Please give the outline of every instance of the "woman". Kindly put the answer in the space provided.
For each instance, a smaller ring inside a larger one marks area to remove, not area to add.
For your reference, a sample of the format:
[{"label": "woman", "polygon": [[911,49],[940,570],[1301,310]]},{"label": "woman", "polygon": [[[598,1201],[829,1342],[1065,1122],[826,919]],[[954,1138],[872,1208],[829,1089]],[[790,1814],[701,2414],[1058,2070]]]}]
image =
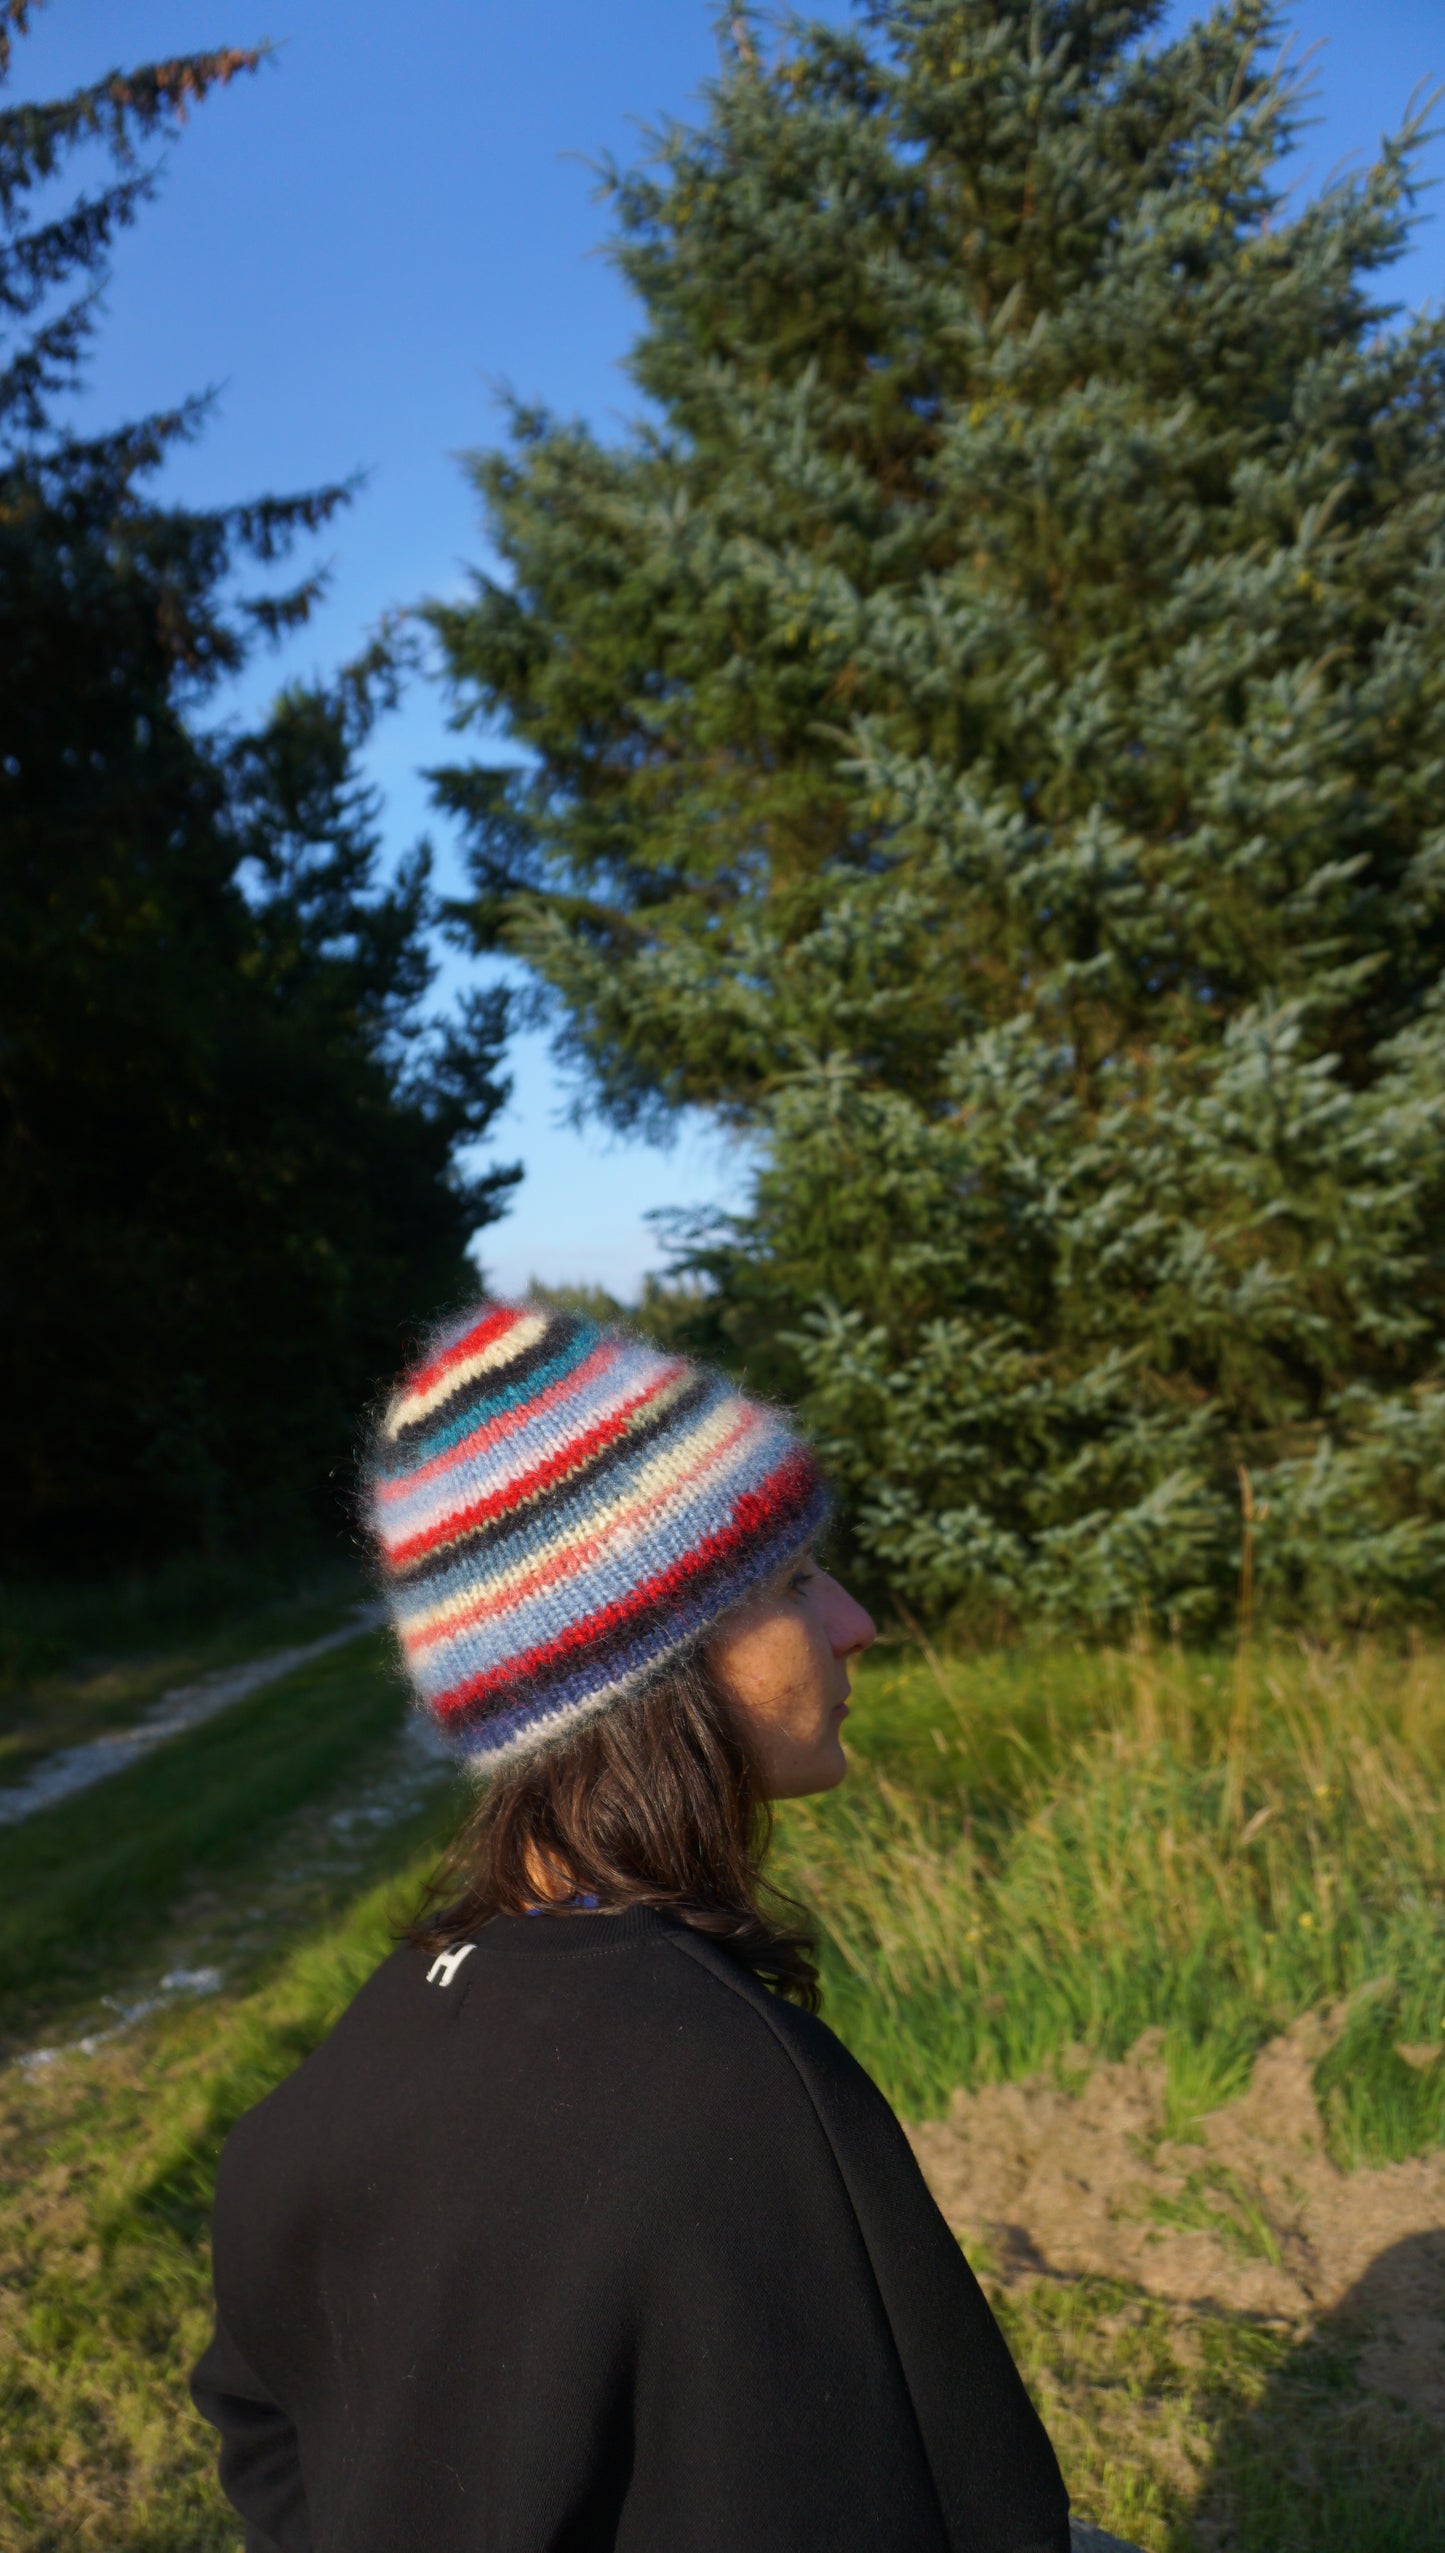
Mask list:
[{"label": "woman", "polygon": [[1067,2501],[1051,2449],[980,2293],[880,2095],[821,2022],[807,1937],[766,1909],[759,1875],[769,1804],[841,1781],[850,1662],[875,1636],[868,1616],[813,1556],[829,1501],[813,1459],[778,1418],[689,1361],[551,1309],[485,1304],[445,1329],[396,1393],[379,1432],[369,1488],[387,1595],[417,1697],[484,1785],[443,1876],[446,1901],[376,1973],[326,2043],[233,2131],[221,2165],[215,2216],[216,2336],[193,2381],[255,2553],[1068,2553]]}]

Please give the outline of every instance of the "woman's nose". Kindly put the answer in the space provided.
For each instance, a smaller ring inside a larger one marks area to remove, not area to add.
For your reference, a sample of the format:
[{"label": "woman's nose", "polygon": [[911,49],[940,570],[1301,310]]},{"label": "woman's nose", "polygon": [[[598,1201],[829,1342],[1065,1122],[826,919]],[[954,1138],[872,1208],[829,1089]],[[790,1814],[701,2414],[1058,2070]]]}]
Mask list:
[{"label": "woman's nose", "polygon": [[835,1611],[828,1625],[831,1642],[836,1654],[841,1657],[858,1653],[871,1646],[877,1635],[876,1625],[864,1607],[834,1579],[831,1584],[835,1594]]}]

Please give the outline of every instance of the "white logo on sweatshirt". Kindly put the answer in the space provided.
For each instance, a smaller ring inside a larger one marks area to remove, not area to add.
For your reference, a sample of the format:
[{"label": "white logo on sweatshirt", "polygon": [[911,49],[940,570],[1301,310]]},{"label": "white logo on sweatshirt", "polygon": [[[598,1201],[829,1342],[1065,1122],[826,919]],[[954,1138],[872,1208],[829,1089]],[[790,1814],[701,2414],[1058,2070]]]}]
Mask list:
[{"label": "white logo on sweatshirt", "polygon": [[427,1974],[426,1982],[447,1987],[453,1982],[457,1970],[476,1946],[474,1942],[468,1942],[439,1954]]}]

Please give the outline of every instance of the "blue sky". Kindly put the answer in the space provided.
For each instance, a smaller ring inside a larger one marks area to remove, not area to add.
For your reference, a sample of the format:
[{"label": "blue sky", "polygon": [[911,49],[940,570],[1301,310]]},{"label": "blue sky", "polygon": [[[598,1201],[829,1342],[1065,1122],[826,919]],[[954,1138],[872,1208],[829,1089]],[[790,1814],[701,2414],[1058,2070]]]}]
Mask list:
[{"label": "blue sky", "polygon": [[[633,403],[618,366],[636,324],[627,296],[599,251],[606,229],[586,160],[636,152],[640,126],[686,112],[716,60],[711,7],[689,0],[317,0],[52,0],[18,48],[10,96],[60,94],[119,62],[272,37],[277,60],[205,106],[170,155],[164,193],[121,246],[86,403],[98,423],[218,386],[219,410],[203,441],[173,465],[170,484],[184,498],[215,501],[368,472],[366,491],[327,541],[335,569],[328,599],[308,632],[252,678],[254,689],[339,662],[388,605],[456,590],[485,552],[457,452],[494,438],[496,382],[616,432]],[[483,1237],[482,1256],[494,1284],[591,1278],[628,1293],[658,1256],[646,1210],[739,1196],[746,1164],[699,1124],[664,1152],[565,1124],[566,1097],[541,1038],[525,1037],[514,1052],[515,1099],[488,1148],[527,1165],[511,1216]],[[1445,15],[1437,0],[1300,0],[1292,15],[1298,49],[1317,44],[1317,126],[1303,138],[1297,179],[1309,192],[1343,163],[1367,161],[1421,80],[1445,79]],[[432,830],[445,879],[457,876],[417,772],[456,750],[439,697],[417,688],[372,752],[395,845]],[[1411,305],[1445,295],[1445,221],[1428,218],[1397,283]],[[1425,166],[1445,177],[1445,142],[1434,142]]]}]

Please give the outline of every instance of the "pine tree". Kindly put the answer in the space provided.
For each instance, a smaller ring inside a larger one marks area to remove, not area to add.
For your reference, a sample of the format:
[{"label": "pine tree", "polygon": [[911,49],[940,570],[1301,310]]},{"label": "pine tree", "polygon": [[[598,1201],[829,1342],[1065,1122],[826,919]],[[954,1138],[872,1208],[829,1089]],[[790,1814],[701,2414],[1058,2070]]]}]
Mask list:
[{"label": "pine tree", "polygon": [[[86,1567],[201,1542],[308,1534],[335,1509],[362,1407],[398,1360],[411,1326],[465,1286],[467,1236],[496,1213],[504,1176],[462,1177],[456,1150],[484,1132],[503,1095],[496,1069],[505,1020],[495,997],[431,1037],[419,1025],[431,900],[423,857],[385,876],[373,803],[356,782],[356,754],[385,685],[384,651],[336,685],[285,694],[257,734],[199,733],[195,715],[257,642],[304,619],[317,583],[237,592],[237,566],[267,567],[344,502],[342,487],[207,512],[156,502],[148,486],[170,449],[204,422],[201,404],[88,437],[66,424],[112,242],[153,188],[136,146],[258,58],[226,51],[110,77],[67,101],[0,111],[0,1102],[3,1466],[0,1531],[9,1554]],[[57,211],[36,210],[76,149],[98,142],[113,154],[114,180]],[[13,0],[0,13],[0,79],[28,13]]]},{"label": "pine tree", "polygon": [[1445,828],[1445,321],[1399,318],[1380,281],[1409,234],[1417,118],[1366,174],[1295,206],[1279,173],[1302,116],[1270,0],[1230,0],[1165,44],[1158,0],[876,0],[849,29],[794,28],[772,49],[745,23],[696,129],[671,129],[641,172],[612,177],[619,259],[645,314],[631,369],[654,414],[617,445],[519,408],[508,448],[475,464],[503,574],[435,618],[460,706],[505,719],[533,758],[511,774],[442,773],[440,797],[470,828],[475,941],[525,957],[597,1106],[626,1123],[696,1103],[755,1136],[764,1163],[750,1215],[691,1254],[717,1281],[716,1317],[758,1378],[798,1394],[849,1492],[858,1547],[908,1604],[985,1619],[1210,1623],[1232,1602],[1246,1550],[1262,1600],[1317,1621],[1437,1611],[1445,1597]]}]

